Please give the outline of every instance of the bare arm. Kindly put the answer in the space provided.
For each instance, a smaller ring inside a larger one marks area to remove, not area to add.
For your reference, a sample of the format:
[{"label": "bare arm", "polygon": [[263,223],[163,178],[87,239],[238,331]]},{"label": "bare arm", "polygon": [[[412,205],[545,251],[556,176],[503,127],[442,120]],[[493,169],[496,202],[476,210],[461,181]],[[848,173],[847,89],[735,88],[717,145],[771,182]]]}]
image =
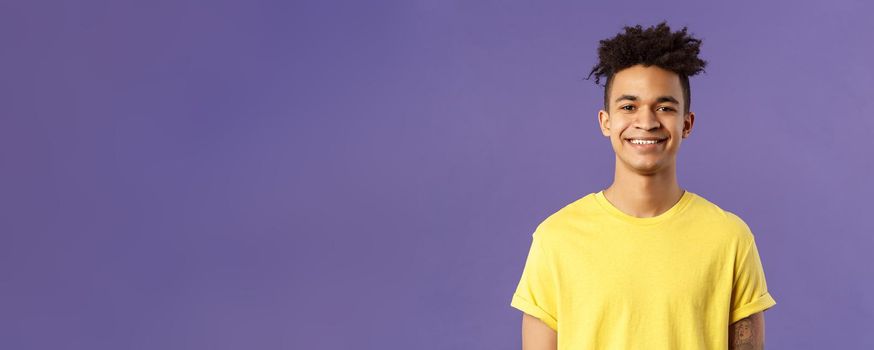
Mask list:
[{"label": "bare arm", "polygon": [[765,329],[764,316],[764,312],[758,312],[736,322],[729,326],[729,349],[734,350],[764,350],[764,335]]},{"label": "bare arm", "polygon": [[557,333],[545,323],[539,319],[535,317],[523,312],[522,327],[522,350],[557,350]]}]

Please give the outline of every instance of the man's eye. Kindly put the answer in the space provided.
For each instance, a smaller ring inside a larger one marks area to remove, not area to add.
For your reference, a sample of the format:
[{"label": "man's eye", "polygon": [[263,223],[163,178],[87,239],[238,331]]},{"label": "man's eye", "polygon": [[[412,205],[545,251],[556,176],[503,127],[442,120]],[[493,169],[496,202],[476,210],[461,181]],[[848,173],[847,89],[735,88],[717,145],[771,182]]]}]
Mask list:
[{"label": "man's eye", "polygon": [[633,108],[635,106],[630,105],[626,105],[619,108],[625,110],[631,110],[626,108],[627,107]]},{"label": "man's eye", "polygon": [[668,111],[674,111],[674,109],[670,107],[660,107]]}]

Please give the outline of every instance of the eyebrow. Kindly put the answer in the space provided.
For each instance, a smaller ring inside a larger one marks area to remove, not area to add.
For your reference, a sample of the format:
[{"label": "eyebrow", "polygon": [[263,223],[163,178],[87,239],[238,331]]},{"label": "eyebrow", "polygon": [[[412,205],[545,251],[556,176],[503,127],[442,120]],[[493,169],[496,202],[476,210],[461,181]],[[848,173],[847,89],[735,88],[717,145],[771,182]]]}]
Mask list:
[{"label": "eyebrow", "polygon": [[[679,104],[678,100],[671,96],[665,95],[667,96],[661,96],[656,99],[656,103],[669,102],[676,104]],[[636,101],[639,99],[637,96],[631,95],[623,95],[618,98],[614,101],[617,102],[624,100]]]}]

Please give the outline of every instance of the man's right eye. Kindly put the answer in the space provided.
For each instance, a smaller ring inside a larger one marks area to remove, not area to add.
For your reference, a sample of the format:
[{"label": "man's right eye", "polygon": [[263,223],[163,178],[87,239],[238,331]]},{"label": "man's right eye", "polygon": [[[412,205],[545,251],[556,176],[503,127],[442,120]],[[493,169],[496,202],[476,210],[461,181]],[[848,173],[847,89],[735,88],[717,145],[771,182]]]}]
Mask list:
[{"label": "man's right eye", "polygon": [[635,106],[630,105],[626,105],[619,108],[625,110],[629,110],[631,109],[626,109],[626,107],[630,107],[632,108]]}]

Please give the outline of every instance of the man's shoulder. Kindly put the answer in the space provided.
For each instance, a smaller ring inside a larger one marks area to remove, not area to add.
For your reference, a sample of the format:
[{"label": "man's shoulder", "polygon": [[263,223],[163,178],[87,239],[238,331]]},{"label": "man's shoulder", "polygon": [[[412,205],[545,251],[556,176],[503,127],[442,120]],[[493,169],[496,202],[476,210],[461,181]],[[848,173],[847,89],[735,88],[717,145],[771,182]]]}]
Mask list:
[{"label": "man's shoulder", "polygon": [[589,193],[564,204],[547,216],[538,224],[534,234],[541,237],[561,235],[569,230],[580,229],[593,219],[593,215],[598,215],[592,206],[596,204],[594,201],[594,193]]},{"label": "man's shoulder", "polygon": [[752,233],[746,222],[737,214],[729,210],[723,208],[715,203],[700,195],[696,194],[697,199],[693,210],[690,217],[695,220],[702,221],[704,225],[732,236],[737,239],[752,239]]}]

